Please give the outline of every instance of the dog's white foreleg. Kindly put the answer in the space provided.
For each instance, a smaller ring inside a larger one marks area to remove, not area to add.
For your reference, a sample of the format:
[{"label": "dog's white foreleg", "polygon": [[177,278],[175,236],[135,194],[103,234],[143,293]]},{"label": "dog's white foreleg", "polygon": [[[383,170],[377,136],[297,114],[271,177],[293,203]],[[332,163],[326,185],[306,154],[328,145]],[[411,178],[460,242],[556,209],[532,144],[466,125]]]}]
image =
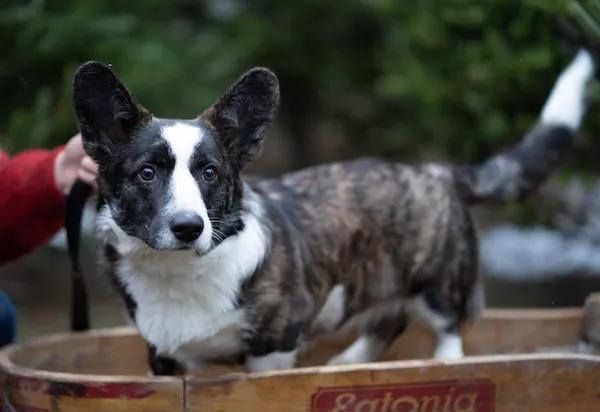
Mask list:
[{"label": "dog's white foreleg", "polygon": [[439,333],[437,336],[437,344],[434,353],[434,358],[439,360],[461,359],[464,355],[462,347],[462,339],[460,335],[453,333]]},{"label": "dog's white foreleg", "polygon": [[245,365],[247,370],[251,372],[267,371],[272,370],[288,369],[293,367],[296,359],[297,350],[293,350],[286,352],[273,352],[263,356],[248,356]]},{"label": "dog's white foreleg", "polygon": [[330,359],[328,363],[330,365],[337,365],[357,363],[364,363],[376,361],[386,347],[386,343],[373,335],[361,335],[353,344],[340,354]]}]

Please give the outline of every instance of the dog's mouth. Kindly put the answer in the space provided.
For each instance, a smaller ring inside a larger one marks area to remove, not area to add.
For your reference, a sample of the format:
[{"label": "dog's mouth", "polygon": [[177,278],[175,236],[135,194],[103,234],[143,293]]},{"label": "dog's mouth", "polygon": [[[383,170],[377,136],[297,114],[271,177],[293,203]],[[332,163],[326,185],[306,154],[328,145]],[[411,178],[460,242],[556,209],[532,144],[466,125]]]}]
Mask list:
[{"label": "dog's mouth", "polygon": [[187,252],[192,253],[199,257],[201,257],[209,253],[213,248],[212,246],[206,249],[198,247],[198,245],[191,243],[182,243],[170,246],[160,245],[154,245],[149,243],[145,243],[147,247],[157,252]]},{"label": "dog's mouth", "polygon": [[150,249],[157,252],[186,252],[184,251],[196,252],[196,246],[191,241],[190,243],[186,242],[180,242],[176,243],[174,242],[170,244],[166,244],[154,241],[154,239],[150,239],[149,241],[144,241],[144,244]]},{"label": "dog's mouth", "polygon": [[194,252],[197,257],[202,257],[209,253],[210,249],[208,250],[203,250],[195,249]]},{"label": "dog's mouth", "polygon": [[198,256],[202,256],[211,251],[214,247],[214,241],[206,242],[202,239],[186,240],[175,239],[173,236],[165,236],[164,233],[159,233],[146,239],[139,237],[137,238],[144,243],[146,247],[156,252],[179,252],[186,253],[184,252],[192,253]]}]

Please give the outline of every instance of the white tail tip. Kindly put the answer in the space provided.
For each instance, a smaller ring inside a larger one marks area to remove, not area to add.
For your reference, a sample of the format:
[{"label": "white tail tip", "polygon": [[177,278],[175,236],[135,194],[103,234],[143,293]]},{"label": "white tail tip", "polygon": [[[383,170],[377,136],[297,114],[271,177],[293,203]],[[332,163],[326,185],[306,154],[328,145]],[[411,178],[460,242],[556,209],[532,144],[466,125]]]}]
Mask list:
[{"label": "white tail tip", "polygon": [[562,124],[574,130],[580,126],[585,110],[585,100],[586,88],[588,81],[592,79],[594,75],[595,69],[593,60],[589,52],[584,49],[580,50],[570,64],[561,74],[555,84],[543,108],[541,115],[541,119],[542,123]]}]

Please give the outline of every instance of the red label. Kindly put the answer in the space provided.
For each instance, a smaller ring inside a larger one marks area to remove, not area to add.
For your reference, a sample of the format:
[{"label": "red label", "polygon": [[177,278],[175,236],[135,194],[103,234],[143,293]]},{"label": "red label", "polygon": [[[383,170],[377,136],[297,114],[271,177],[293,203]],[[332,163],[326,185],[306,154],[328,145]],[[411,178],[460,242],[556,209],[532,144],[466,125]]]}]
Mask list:
[{"label": "red label", "polygon": [[464,380],[385,385],[321,388],[312,396],[312,412],[494,412],[495,392],[495,386],[491,381],[482,379]]},{"label": "red label", "polygon": [[9,407],[13,408],[11,409],[10,410],[8,405],[5,411],[10,412],[50,412],[50,410],[49,409],[45,409],[27,406],[15,405]]},{"label": "red label", "polygon": [[66,382],[57,382],[49,381],[38,378],[22,377],[12,376],[7,381],[8,385],[23,391],[43,393],[54,396],[65,396],[81,398],[116,399],[142,399],[154,394],[155,390],[148,385],[136,383],[88,383]]}]

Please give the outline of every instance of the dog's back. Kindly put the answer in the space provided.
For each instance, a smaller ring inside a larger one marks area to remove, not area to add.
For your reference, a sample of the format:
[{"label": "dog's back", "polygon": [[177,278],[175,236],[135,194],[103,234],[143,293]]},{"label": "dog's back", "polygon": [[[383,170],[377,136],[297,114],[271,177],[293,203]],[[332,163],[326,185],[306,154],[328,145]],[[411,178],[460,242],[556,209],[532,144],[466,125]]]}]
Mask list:
[{"label": "dog's back", "polygon": [[[389,162],[378,159],[366,158],[315,167],[284,175],[281,179],[255,182],[253,187],[264,196],[271,209],[280,209],[287,225],[295,228],[298,235],[288,240],[295,243],[289,250],[306,250],[306,258],[319,273],[316,277],[321,284],[352,283],[360,285],[348,299],[349,314],[358,312],[361,307],[397,294],[417,293],[455,267],[457,272],[471,277],[476,265],[475,234],[466,205],[457,188],[451,167],[435,164],[412,166]],[[275,240],[273,247],[279,247]]]}]

